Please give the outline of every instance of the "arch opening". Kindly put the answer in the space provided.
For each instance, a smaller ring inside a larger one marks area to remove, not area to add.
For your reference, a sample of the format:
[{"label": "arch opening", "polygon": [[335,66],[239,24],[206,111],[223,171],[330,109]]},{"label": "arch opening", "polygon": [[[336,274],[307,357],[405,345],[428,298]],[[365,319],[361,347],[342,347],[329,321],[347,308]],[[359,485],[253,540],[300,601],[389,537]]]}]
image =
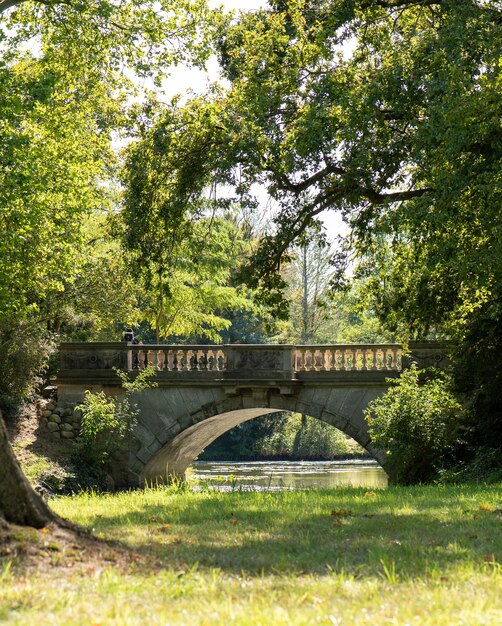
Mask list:
[{"label": "arch opening", "polygon": [[[145,466],[142,475],[142,480],[163,480],[173,476],[184,477],[187,469],[208,446],[234,427],[261,416],[277,413],[282,413],[287,409],[266,407],[262,406],[228,411],[211,416],[186,428],[176,435],[156,452]],[[344,420],[330,419],[328,413],[319,416],[308,414],[310,416],[339,430],[357,442],[382,467],[380,451],[373,449],[369,443],[369,438],[365,436],[359,437],[355,429],[343,428]]]}]

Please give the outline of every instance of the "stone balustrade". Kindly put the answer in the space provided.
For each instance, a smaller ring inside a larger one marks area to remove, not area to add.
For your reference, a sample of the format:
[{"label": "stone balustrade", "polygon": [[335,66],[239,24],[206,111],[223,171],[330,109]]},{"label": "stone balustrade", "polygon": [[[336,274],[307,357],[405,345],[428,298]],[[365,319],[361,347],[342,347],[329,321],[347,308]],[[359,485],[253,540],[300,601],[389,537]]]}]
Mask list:
[{"label": "stone balustrade", "polygon": [[440,344],[432,343],[412,344],[406,352],[402,345],[394,344],[279,345],[273,344],[187,345],[137,345],[125,343],[67,343],[61,345],[59,381],[90,378],[97,379],[115,378],[114,368],[133,372],[152,366],[161,378],[168,380],[200,378],[206,379],[278,379],[287,380],[317,377],[321,378],[359,375],[370,376],[398,375],[404,367],[415,361],[419,367],[443,367],[448,363]]},{"label": "stone balustrade", "polygon": [[222,371],[227,369],[227,354],[223,346],[192,346],[144,345],[129,345],[127,357],[128,370],[143,369],[148,366],[160,371],[176,372],[199,371]]},{"label": "stone balustrade", "polygon": [[348,344],[346,345],[325,345],[297,346],[293,348],[293,368],[295,372],[368,371],[383,370],[388,371],[401,371],[403,350],[402,346],[394,344],[370,345],[358,345]]},{"label": "stone balustrade", "polygon": [[[348,345],[316,345],[294,346],[258,345],[234,346],[200,346],[132,345],[128,347],[128,370],[143,369],[148,366],[160,371],[176,372],[215,371],[229,371],[233,369],[245,369],[254,368],[271,370],[283,369],[295,372],[340,371],[373,371],[377,370],[402,371],[402,347],[396,344],[368,345]],[[291,359],[291,368],[287,365]]]}]

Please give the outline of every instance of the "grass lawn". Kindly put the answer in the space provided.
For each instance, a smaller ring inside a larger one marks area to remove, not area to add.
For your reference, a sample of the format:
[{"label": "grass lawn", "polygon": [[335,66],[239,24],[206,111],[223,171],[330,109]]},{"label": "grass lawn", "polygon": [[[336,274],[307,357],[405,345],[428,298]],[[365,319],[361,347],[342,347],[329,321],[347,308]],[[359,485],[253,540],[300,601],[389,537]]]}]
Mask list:
[{"label": "grass lawn", "polygon": [[[29,545],[8,555],[0,551],[0,622],[16,624],[153,625],[184,624],[294,625],[411,624],[449,625],[502,624],[502,489],[501,485],[436,487],[391,488],[374,491],[351,488],[322,491],[267,493],[186,492],[163,488],[112,495],[82,495],[55,499],[50,504],[62,516],[72,520],[104,539],[119,542],[128,549],[112,548],[92,558],[77,545],[52,543],[50,531],[19,531]],[[32,546],[38,546],[42,564],[28,567],[22,558]]]}]

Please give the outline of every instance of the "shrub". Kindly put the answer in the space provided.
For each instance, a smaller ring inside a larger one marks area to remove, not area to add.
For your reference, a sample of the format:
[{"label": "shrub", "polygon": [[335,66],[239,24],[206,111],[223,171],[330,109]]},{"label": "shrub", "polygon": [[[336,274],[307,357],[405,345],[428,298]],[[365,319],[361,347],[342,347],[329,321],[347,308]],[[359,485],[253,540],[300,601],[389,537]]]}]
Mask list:
[{"label": "shrub", "polygon": [[117,397],[111,397],[102,392],[93,393],[87,390],[82,404],[77,407],[82,413],[80,440],[77,446],[77,453],[82,460],[92,467],[99,469],[106,469],[113,455],[119,453],[124,450],[133,431],[137,421],[138,410],[133,398],[134,394],[140,392],[145,389],[158,386],[149,379],[156,374],[153,368],[147,368],[137,373],[136,377],[130,380],[125,372],[115,370],[121,381],[124,393]]},{"label": "shrub", "polygon": [[0,370],[2,374],[0,381],[0,407],[6,418],[15,415],[19,405],[29,397],[43,381],[43,375],[46,368],[49,355],[55,350],[55,342],[53,337],[39,325],[26,322],[18,322],[3,318],[0,322]]},{"label": "shrub", "polygon": [[460,405],[452,393],[450,377],[437,371],[432,373],[412,368],[405,371],[398,380],[390,380],[391,388],[381,397],[376,399],[369,404],[366,414],[373,445],[387,450],[388,460],[386,468],[392,481],[403,484],[410,484],[429,481],[436,476],[454,443],[454,436],[461,409]]}]

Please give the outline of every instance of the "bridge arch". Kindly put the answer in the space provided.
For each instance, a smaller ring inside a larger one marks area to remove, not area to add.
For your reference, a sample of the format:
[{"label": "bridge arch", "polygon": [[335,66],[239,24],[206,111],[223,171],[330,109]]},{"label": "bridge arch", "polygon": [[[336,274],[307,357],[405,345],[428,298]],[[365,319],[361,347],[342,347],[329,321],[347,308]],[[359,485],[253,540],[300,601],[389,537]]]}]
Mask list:
[{"label": "bridge arch", "polygon": [[[356,441],[384,467],[386,455],[372,446],[364,416],[364,411],[369,401],[383,392],[385,387],[360,387],[352,385],[334,389],[327,387],[288,389],[286,394],[279,388],[250,388],[232,389],[230,394],[223,392],[219,398],[215,398],[215,389],[205,391],[214,397],[205,402],[204,392],[189,388],[172,393],[167,390],[148,390],[148,394],[138,400],[140,412],[137,434],[141,446],[130,464],[138,482],[165,480],[169,476],[183,477],[186,470],[202,451],[221,435],[237,425],[265,414],[284,411],[301,412],[339,429]],[[198,396],[199,406],[192,406]]]}]

